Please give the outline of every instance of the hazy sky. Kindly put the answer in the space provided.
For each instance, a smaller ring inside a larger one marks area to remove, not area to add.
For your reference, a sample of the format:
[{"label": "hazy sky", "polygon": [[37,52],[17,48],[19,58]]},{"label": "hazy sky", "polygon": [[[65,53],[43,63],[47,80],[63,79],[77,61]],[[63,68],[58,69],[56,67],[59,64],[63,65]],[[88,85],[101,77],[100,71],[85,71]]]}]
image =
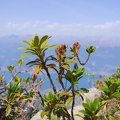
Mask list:
[{"label": "hazy sky", "polygon": [[106,36],[115,36],[120,37],[119,30],[120,32],[120,0],[1,0],[0,3],[0,36],[15,34],[22,35],[39,33],[37,34],[41,34],[60,35],[75,36],[99,36],[103,35]]},{"label": "hazy sky", "polygon": [[[66,41],[70,43],[71,42],[72,44],[74,40],[79,40],[80,43],[85,42],[89,42],[95,43],[96,46],[111,46],[120,46],[120,0],[0,0],[0,44],[4,43],[1,48],[0,53],[0,60],[2,61],[1,65],[3,65],[1,67],[9,63],[9,60],[13,60],[12,62],[17,59],[13,56],[18,54],[13,52],[8,55],[8,51],[12,49],[20,43],[15,42],[16,39],[18,39],[22,40],[24,38],[12,38],[8,35],[24,35],[32,35],[38,33],[39,35],[43,35],[47,34],[54,37],[52,38],[59,41],[57,42],[61,42],[65,44]],[[102,59],[101,55],[104,55],[107,59],[112,61],[113,63],[117,63],[113,60],[109,57],[109,54],[112,54],[110,50],[110,53],[104,53],[98,54]],[[4,49],[6,46],[6,41],[10,41],[11,45],[9,49]],[[104,72],[106,69],[107,68],[115,68],[115,65],[111,63],[112,67],[109,65],[106,67],[105,66],[105,70],[102,70]],[[92,65],[92,66],[96,66],[97,64],[94,59],[94,61],[91,61]],[[12,59],[6,58],[10,56],[10,58],[11,58],[11,54],[13,54]],[[18,52],[15,48],[14,52]],[[67,40],[65,41],[63,40],[67,38]],[[104,67],[104,65],[100,67]],[[7,54],[6,56],[4,55]]]}]

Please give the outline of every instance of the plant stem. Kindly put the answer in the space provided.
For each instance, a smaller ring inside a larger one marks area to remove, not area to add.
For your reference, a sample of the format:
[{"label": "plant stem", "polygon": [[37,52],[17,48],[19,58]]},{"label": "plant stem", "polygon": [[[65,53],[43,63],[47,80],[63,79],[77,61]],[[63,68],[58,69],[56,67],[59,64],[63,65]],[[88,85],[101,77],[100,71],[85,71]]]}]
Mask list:
[{"label": "plant stem", "polygon": [[16,76],[20,73],[22,72],[17,72],[14,76],[12,73],[12,79],[10,80],[6,86],[7,86],[15,79],[15,75]]},{"label": "plant stem", "polygon": [[80,60],[79,56],[78,55],[76,56],[78,61],[81,65],[85,65],[89,59],[90,58],[90,54],[88,54],[88,56],[85,62],[82,63]]},{"label": "plant stem", "polygon": [[59,81],[64,91],[66,90],[62,81],[61,75],[59,75]]},{"label": "plant stem", "polygon": [[74,87],[74,83],[72,83],[72,91],[73,99],[72,103],[71,112],[72,120],[74,120],[74,113],[73,113],[75,102],[75,98]]},{"label": "plant stem", "polygon": [[61,68],[61,63],[59,63],[59,72],[58,77],[59,75],[59,81],[64,91],[66,90],[62,81],[62,77],[60,77],[64,74],[64,70],[65,69]]},{"label": "plant stem", "polygon": [[72,85],[66,90],[69,91],[70,91],[72,87]]},{"label": "plant stem", "polygon": [[42,102],[42,106],[44,106],[44,101],[40,92],[40,90],[38,93],[40,97]]},{"label": "plant stem", "polygon": [[52,80],[50,74],[48,70],[49,69],[45,67],[45,70],[49,79],[52,86],[53,91],[55,92],[53,93],[57,93],[56,89]]}]

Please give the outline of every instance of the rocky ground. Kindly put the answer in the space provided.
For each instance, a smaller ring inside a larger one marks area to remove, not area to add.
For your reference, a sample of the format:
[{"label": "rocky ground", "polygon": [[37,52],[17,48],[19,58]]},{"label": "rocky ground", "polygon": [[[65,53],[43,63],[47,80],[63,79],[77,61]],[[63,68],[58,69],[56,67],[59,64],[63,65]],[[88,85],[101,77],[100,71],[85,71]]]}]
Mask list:
[{"label": "rocky ground", "polygon": [[[100,92],[97,88],[93,87],[94,88],[89,89],[89,93],[87,93],[83,95],[84,97],[84,101],[82,102],[84,102],[86,98],[90,98],[88,99],[93,100],[96,96],[100,96]],[[80,99],[75,100],[77,101],[77,104],[74,108],[74,114],[80,113],[78,111],[84,108],[82,107],[81,102],[82,101],[79,102]],[[40,111],[30,120],[47,120],[47,118],[42,119],[41,117],[40,119],[40,112],[42,111]],[[75,120],[81,120],[83,119],[79,117],[75,117]],[[79,105],[79,103],[80,103],[80,104]],[[69,111],[70,113],[70,110]]]}]

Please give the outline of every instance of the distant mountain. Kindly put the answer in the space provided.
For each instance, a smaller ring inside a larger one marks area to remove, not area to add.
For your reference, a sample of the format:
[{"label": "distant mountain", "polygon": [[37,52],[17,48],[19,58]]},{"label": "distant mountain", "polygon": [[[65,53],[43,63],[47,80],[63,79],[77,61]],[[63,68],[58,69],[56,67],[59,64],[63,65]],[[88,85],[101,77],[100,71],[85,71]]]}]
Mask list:
[{"label": "distant mountain", "polygon": [[92,71],[96,74],[100,74],[105,75],[103,74],[107,75],[105,74],[110,74],[115,71],[116,67],[119,66],[120,66],[120,59],[119,55],[120,47],[100,47],[96,49],[96,52],[91,55],[91,58],[90,58],[88,67],[91,68],[91,72]]},{"label": "distant mountain", "polygon": [[[85,66],[86,67],[86,71],[91,73],[106,75],[106,74],[110,74],[116,70],[114,69],[118,66],[120,66],[120,56],[119,58],[120,45],[119,38],[114,39],[116,38],[100,37],[77,37],[59,36],[54,36],[49,41],[50,45],[52,43],[59,43],[64,44],[71,45],[76,41],[80,42],[81,46],[80,55],[83,62],[86,58],[85,46],[89,45],[93,45],[97,46],[95,53],[91,54],[90,60],[88,62]],[[32,35],[20,36],[16,35],[12,35],[10,36],[0,37],[0,66],[2,70],[6,70],[6,65],[15,64],[17,63],[17,61],[21,55],[24,51],[18,50],[16,49],[19,47],[24,44],[20,41],[23,40],[28,40],[33,37]],[[28,61],[32,58],[26,58],[26,61]],[[52,50],[50,53],[50,55],[52,51],[53,52]]]}]

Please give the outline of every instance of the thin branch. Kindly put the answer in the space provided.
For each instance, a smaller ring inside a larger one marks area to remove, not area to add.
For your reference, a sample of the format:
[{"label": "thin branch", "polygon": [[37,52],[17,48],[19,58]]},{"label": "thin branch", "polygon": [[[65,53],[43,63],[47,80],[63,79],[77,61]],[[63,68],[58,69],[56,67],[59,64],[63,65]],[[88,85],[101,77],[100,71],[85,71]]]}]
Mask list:
[{"label": "thin branch", "polygon": [[59,75],[59,81],[64,91],[66,90],[64,85],[62,81],[62,75],[64,74],[64,70],[65,69],[61,68],[61,63],[59,63],[59,72],[58,77]]},{"label": "thin branch", "polygon": [[13,76],[11,80],[10,80],[6,86],[10,85],[8,84],[10,83],[16,78],[14,77],[20,73],[22,72],[18,72],[14,75]]},{"label": "thin branch", "polygon": [[49,79],[52,86],[52,88],[55,94],[56,93],[57,93],[56,89],[52,80],[49,72],[47,67],[45,67],[45,70]]},{"label": "thin branch", "polygon": [[88,56],[85,62],[81,62],[81,61],[78,55],[76,56],[78,61],[81,65],[85,65],[88,61],[90,57],[90,54],[88,54]]},{"label": "thin branch", "polygon": [[72,120],[74,120],[74,113],[73,113],[75,102],[75,98],[74,87],[72,90],[73,99],[72,103],[71,112]]},{"label": "thin branch", "polygon": [[72,86],[72,84],[67,90],[67,92],[71,90]]},{"label": "thin branch", "polygon": [[42,96],[40,92],[40,91],[37,92],[39,96],[40,97],[42,102],[42,106],[44,106],[44,101]]}]

